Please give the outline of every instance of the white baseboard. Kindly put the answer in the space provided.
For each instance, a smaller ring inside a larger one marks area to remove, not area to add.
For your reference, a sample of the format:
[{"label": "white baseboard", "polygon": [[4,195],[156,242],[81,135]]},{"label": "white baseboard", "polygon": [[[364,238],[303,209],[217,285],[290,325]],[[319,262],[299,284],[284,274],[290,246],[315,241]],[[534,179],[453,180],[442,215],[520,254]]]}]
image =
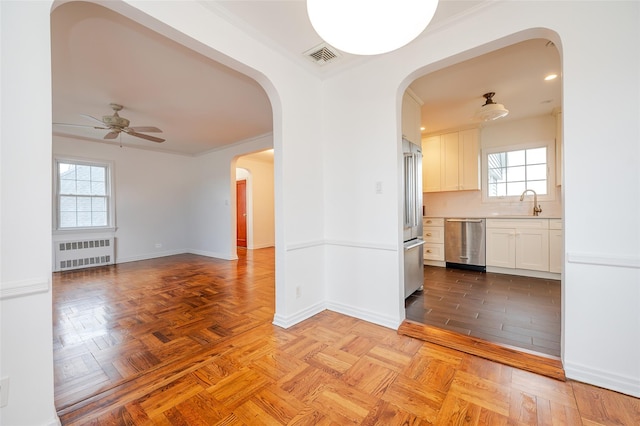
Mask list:
[{"label": "white baseboard", "polygon": [[201,250],[191,249],[189,249],[185,252],[192,254],[200,255],[224,260],[236,260],[239,259],[235,256],[233,256],[228,253],[220,253]]},{"label": "white baseboard", "polygon": [[273,324],[286,329],[299,323],[325,310],[326,308],[324,303],[318,303],[293,315],[289,316],[283,316],[277,313],[276,313],[274,317]]},{"label": "white baseboard", "polygon": [[640,378],[632,378],[625,376],[621,376],[611,372],[593,369],[583,365],[571,363],[565,363],[564,366],[565,373],[567,378],[600,387],[612,390],[639,398],[640,398]]},{"label": "white baseboard", "polygon": [[115,264],[132,262],[146,260],[163,257],[187,253],[188,251],[185,249],[179,249],[177,250],[170,250],[158,252],[150,253],[140,255],[125,257],[120,257],[116,255]]},{"label": "white baseboard", "polygon": [[346,315],[392,329],[397,330],[403,321],[403,318],[396,318],[388,316],[384,316],[374,312],[336,302],[328,302],[326,306],[328,310],[329,310]]},{"label": "white baseboard", "polygon": [[50,420],[46,423],[46,426],[61,426],[62,424],[58,416],[56,416]]},{"label": "white baseboard", "polygon": [[486,272],[495,273],[523,276],[546,279],[561,280],[561,274],[543,271],[539,271],[520,269],[515,269],[498,267],[488,266],[486,268]]}]

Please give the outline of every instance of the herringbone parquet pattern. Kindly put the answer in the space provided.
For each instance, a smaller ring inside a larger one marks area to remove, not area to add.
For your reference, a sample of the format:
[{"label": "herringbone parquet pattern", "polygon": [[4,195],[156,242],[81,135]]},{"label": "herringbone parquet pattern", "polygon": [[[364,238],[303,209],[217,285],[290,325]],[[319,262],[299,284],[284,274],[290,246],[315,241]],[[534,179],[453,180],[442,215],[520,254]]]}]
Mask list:
[{"label": "herringbone parquet pattern", "polygon": [[274,294],[273,249],[244,252],[237,263],[186,255],[54,275],[54,329],[56,388],[56,405],[63,424],[68,425],[408,425],[449,424],[462,425],[547,425],[640,424],[640,405],[637,399],[574,382],[558,381],[402,335],[393,330],[327,311],[286,330],[273,326]]}]

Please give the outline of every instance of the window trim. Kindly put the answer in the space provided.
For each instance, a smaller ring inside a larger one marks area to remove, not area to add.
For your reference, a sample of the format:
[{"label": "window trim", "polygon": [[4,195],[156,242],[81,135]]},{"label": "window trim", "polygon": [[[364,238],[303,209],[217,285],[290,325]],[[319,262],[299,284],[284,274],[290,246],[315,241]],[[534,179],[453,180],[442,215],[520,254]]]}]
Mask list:
[{"label": "window trim", "polygon": [[[112,232],[116,230],[115,209],[114,162],[105,160],[97,160],[84,158],[63,156],[55,156],[53,163],[53,198],[52,202],[53,208],[53,234],[87,233]],[[59,191],[59,163],[72,163],[78,165],[106,167],[106,186],[107,208],[107,225],[103,226],[60,228],[59,200],[60,196]]]},{"label": "window trim", "polygon": [[482,194],[482,203],[489,203],[519,202],[521,195],[511,196],[501,196],[489,197],[488,192],[488,155],[498,153],[547,147],[547,194],[542,195],[538,194],[538,201],[555,201],[556,197],[555,166],[555,140],[544,142],[544,141],[504,146],[494,146],[486,147],[481,150],[482,154],[481,164]]}]

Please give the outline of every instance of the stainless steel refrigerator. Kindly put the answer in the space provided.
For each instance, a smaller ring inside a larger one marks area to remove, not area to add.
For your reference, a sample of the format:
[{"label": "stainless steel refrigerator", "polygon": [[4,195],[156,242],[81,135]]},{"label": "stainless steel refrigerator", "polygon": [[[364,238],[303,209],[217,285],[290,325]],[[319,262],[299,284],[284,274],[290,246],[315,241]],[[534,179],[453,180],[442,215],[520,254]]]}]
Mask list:
[{"label": "stainless steel refrigerator", "polygon": [[404,282],[405,298],[423,286],[424,275],[423,258],[423,248],[424,242],[423,238],[422,215],[422,154],[421,147],[412,143],[406,139],[403,139],[403,189],[404,201],[403,224],[404,248]]}]

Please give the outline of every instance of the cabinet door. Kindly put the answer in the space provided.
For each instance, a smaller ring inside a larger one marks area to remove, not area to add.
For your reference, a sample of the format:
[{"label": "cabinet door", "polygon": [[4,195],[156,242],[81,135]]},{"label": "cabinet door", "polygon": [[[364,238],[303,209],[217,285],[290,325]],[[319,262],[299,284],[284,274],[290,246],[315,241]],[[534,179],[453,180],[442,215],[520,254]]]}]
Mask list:
[{"label": "cabinet door", "polygon": [[516,230],[516,268],[521,269],[544,271],[549,271],[549,231],[545,229],[533,229],[525,228]]},{"label": "cabinet door", "polygon": [[562,272],[563,258],[563,230],[549,230],[549,272],[560,273]]},{"label": "cabinet door", "polygon": [[489,228],[486,231],[486,262],[487,266],[491,266],[507,268],[515,268],[515,260],[516,256],[515,245],[515,229]]},{"label": "cabinet door", "polygon": [[481,189],[479,171],[479,162],[478,129],[471,129],[459,132],[459,190],[476,190]]},{"label": "cabinet door", "polygon": [[459,133],[457,132],[441,135],[441,161],[442,165],[441,176],[441,191],[455,191],[459,189]]},{"label": "cabinet door", "polygon": [[422,143],[423,155],[423,192],[436,192],[441,190],[441,155],[440,136],[433,136],[428,138],[423,139]]},{"label": "cabinet door", "polygon": [[402,130],[403,136],[415,144],[419,144],[421,139],[420,134],[421,107],[417,100],[412,95],[407,92],[406,91],[403,97],[402,112]]}]

